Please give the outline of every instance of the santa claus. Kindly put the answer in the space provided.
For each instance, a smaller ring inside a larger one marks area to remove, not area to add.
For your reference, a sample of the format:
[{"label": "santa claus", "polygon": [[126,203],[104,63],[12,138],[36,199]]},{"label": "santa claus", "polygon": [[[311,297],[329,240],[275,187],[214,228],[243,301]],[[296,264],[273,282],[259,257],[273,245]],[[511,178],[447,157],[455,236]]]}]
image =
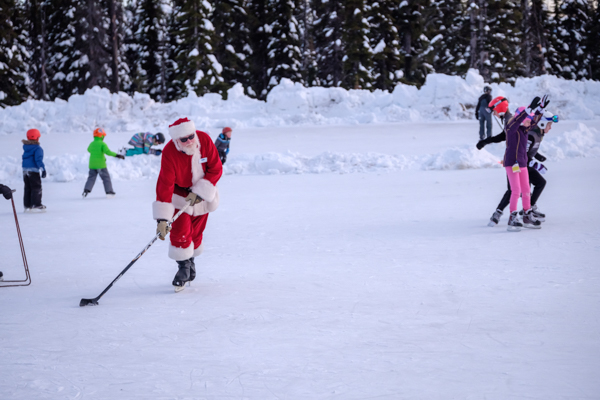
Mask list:
[{"label": "santa claus", "polygon": [[[172,140],[167,143],[162,152],[161,169],[158,177],[156,189],[157,198],[153,205],[153,217],[158,223],[157,232],[162,240],[171,232],[168,256],[177,262],[179,269],[172,283],[176,288],[183,288],[186,282],[194,280],[196,273],[194,259],[202,253],[203,232],[207,224],[208,213],[216,210],[219,202],[219,194],[216,185],[222,174],[222,165],[216,147],[207,133],[196,130],[194,123],[186,118],[181,118],[168,127]],[[167,223],[179,210],[185,206],[186,202],[191,204],[169,229]]]}]

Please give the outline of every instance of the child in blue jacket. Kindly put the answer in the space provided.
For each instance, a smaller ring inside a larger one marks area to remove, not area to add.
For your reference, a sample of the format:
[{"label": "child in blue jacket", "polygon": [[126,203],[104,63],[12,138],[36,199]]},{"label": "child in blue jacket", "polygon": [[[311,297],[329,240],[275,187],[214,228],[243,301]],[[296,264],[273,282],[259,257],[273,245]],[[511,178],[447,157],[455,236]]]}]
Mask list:
[{"label": "child in blue jacket", "polygon": [[215,142],[220,159],[223,165],[226,162],[227,156],[229,152],[229,148],[231,140],[232,133],[232,129],[229,127],[224,127],[222,132],[217,138]]},{"label": "child in blue jacket", "polygon": [[46,212],[46,206],[42,204],[42,189],[41,178],[46,178],[46,172],[43,160],[43,150],[39,144],[40,132],[36,129],[31,129],[27,131],[27,140],[23,140],[23,148],[24,152],[22,158],[23,179],[25,184],[24,191],[24,204],[25,212]]}]

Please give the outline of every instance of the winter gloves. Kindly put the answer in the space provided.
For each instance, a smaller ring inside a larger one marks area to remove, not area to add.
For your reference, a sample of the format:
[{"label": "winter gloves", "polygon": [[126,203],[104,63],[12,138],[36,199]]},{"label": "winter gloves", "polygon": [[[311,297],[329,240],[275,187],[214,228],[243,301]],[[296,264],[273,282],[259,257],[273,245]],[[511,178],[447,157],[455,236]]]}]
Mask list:
[{"label": "winter gloves", "polygon": [[158,219],[160,220],[157,220],[157,228],[156,233],[159,234],[159,239],[164,240],[171,229],[172,228],[168,225],[167,220],[162,219]]},{"label": "winter gloves", "polygon": [[533,160],[529,162],[529,167],[533,168],[540,172],[541,174],[545,174],[547,172],[547,168],[541,163],[537,161]]},{"label": "winter gloves", "polygon": [[117,158],[120,159],[123,159],[121,160],[125,159],[125,156],[121,154],[118,154],[114,156]]},{"label": "winter gloves", "polygon": [[477,142],[476,147],[479,151],[480,150],[484,147],[486,143],[482,140],[481,140]]},{"label": "winter gloves", "polygon": [[149,149],[149,154],[152,154],[157,156],[161,155],[162,151],[163,150],[157,149]]},{"label": "winter gloves", "polygon": [[527,108],[525,113],[530,114],[533,112],[537,112],[542,113],[544,109],[545,108],[546,108],[550,101],[549,100],[548,95],[544,95],[542,99],[536,96],[532,101],[528,108]]},{"label": "winter gloves", "polygon": [[8,200],[9,199],[12,197],[12,190],[8,187],[4,185],[0,184],[0,195],[1,193],[4,197],[4,198]]},{"label": "winter gloves", "polygon": [[46,178],[47,174],[46,170],[43,170],[41,176],[41,178]]},{"label": "winter gloves", "polygon": [[193,192],[189,192],[188,196],[184,200],[190,203],[190,206],[194,206],[194,205],[199,203],[204,200],[201,197],[194,193]]}]

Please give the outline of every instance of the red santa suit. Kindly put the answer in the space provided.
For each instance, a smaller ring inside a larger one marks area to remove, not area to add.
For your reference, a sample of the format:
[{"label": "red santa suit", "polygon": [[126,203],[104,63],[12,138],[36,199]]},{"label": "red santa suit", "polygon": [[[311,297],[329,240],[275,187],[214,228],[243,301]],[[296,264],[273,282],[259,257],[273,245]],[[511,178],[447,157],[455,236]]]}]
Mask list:
[{"label": "red santa suit", "polygon": [[[222,174],[222,165],[216,147],[207,133],[196,130],[193,122],[184,117],[169,127],[169,133],[172,138],[167,144],[162,152],[161,169],[158,177],[156,189],[156,200],[153,204],[153,217],[157,220],[161,219],[170,220],[186,203],[185,198],[190,191],[200,196],[204,200],[197,204],[188,208],[172,225],[170,236],[169,257],[177,261],[182,261],[200,255],[202,251],[202,239],[209,212],[215,211],[219,202],[219,193],[216,185]],[[196,133],[196,144],[191,148],[184,148],[177,139],[188,136]]]}]

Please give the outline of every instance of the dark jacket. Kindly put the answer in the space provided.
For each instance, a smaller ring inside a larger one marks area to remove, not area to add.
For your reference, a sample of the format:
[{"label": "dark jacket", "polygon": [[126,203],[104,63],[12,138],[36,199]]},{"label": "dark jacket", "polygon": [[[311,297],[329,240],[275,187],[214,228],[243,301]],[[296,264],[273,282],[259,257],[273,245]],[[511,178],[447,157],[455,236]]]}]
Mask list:
[{"label": "dark jacket", "polygon": [[23,148],[24,152],[22,156],[22,167],[24,171],[34,171],[45,170],[45,166],[43,162],[43,150],[37,141],[27,140],[23,140]]},{"label": "dark jacket", "polygon": [[220,155],[224,154],[228,154],[231,139],[228,138],[225,134],[221,133],[217,138],[215,142],[215,145]]},{"label": "dark jacket", "polygon": [[485,94],[481,95],[476,106],[475,111],[476,118],[478,119],[480,114],[484,115],[483,114],[483,112],[489,112],[485,109],[487,109],[490,102],[491,102],[492,98],[491,94],[487,93],[483,93]]}]

